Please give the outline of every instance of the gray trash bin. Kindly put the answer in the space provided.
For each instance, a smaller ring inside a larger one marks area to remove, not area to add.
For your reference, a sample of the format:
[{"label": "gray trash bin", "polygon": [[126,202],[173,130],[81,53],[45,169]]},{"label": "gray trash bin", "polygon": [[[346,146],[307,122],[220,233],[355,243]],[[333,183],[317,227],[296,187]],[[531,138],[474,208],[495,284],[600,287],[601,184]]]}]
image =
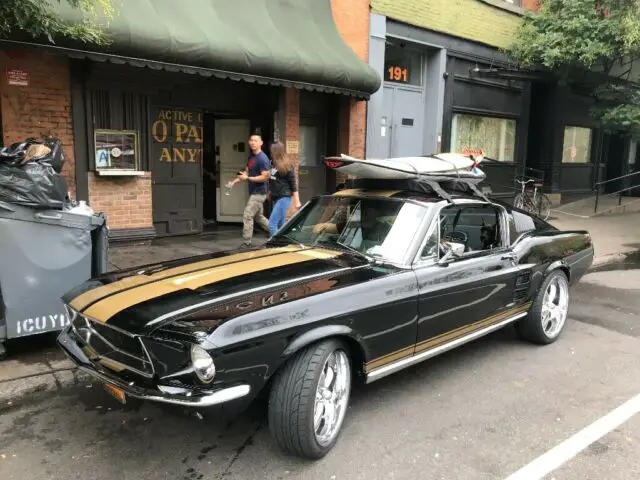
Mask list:
[{"label": "gray trash bin", "polygon": [[107,271],[108,237],[106,219],[103,214],[86,215],[60,210],[38,209],[0,201],[0,356],[4,354],[4,342],[8,339],[61,330],[68,322],[61,298],[63,294],[90,278]]}]

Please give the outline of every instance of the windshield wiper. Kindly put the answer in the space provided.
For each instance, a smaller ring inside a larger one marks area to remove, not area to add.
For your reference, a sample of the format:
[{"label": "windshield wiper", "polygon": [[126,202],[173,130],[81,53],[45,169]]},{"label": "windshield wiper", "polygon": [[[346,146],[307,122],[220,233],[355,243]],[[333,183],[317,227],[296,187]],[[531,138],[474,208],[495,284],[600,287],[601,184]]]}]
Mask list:
[{"label": "windshield wiper", "polygon": [[365,259],[370,262],[374,262],[378,261],[374,256],[364,253],[349,245],[343,243],[339,241],[336,241],[335,244],[339,245],[344,250],[346,250],[359,256]]}]

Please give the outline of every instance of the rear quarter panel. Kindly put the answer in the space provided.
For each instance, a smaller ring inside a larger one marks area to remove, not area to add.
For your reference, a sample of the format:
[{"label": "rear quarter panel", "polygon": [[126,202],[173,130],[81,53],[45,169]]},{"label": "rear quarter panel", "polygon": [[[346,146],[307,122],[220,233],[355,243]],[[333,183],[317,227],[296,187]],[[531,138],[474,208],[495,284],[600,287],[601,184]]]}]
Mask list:
[{"label": "rear quarter panel", "polygon": [[550,272],[557,269],[561,269],[568,273],[570,285],[577,283],[592,265],[594,254],[594,247],[590,236],[587,231],[562,231],[554,229],[543,231],[532,231],[519,238],[512,246],[520,266],[531,271],[530,299],[534,298],[541,284]]}]

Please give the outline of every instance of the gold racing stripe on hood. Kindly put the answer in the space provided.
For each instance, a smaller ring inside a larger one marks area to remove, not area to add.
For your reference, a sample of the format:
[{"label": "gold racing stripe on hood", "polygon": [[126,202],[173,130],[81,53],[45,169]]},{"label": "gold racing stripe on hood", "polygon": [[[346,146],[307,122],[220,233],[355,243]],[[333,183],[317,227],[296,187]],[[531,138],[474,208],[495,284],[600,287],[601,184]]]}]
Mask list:
[{"label": "gold racing stripe on hood", "polygon": [[203,271],[191,272],[172,278],[166,278],[149,284],[145,284],[116,294],[99,301],[88,308],[84,314],[91,318],[105,323],[116,314],[132,306],[157,297],[184,289],[196,289],[207,285],[259,271],[263,271],[283,266],[306,262],[318,259],[329,259],[337,257],[343,253],[324,249],[318,249],[295,251],[267,257],[249,259],[238,263],[226,265],[219,265]]},{"label": "gold racing stripe on hood", "polygon": [[232,263],[263,257],[280,253],[295,252],[302,248],[293,244],[289,246],[272,248],[254,251],[243,252],[224,257],[214,259],[199,261],[171,268],[149,275],[134,275],[124,278],[112,283],[89,290],[81,294],[70,302],[70,306],[77,311],[81,311],[90,304],[126,289],[137,286],[141,286],[156,282],[172,276],[180,275],[214,267],[223,266]]}]

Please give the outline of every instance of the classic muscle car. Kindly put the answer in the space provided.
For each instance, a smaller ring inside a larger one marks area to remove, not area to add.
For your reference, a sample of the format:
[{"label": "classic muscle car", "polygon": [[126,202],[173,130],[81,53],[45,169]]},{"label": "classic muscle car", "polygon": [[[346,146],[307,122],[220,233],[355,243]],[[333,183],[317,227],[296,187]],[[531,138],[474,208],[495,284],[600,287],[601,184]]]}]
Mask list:
[{"label": "classic muscle car", "polygon": [[197,408],[250,403],[261,393],[268,396],[268,420],[274,441],[284,450],[311,459],[321,458],[336,445],[355,381],[368,384],[513,323],[521,338],[540,345],[556,341],[565,327],[571,285],[578,281],[592,263],[594,250],[587,231],[561,231],[534,216],[466,189],[429,188],[429,182],[353,182],[335,193],[313,198],[263,246],[200,256],[110,273],[86,282],[63,297],[71,320],[57,340],[60,346],[79,367],[99,379],[122,403],[129,397]]}]

